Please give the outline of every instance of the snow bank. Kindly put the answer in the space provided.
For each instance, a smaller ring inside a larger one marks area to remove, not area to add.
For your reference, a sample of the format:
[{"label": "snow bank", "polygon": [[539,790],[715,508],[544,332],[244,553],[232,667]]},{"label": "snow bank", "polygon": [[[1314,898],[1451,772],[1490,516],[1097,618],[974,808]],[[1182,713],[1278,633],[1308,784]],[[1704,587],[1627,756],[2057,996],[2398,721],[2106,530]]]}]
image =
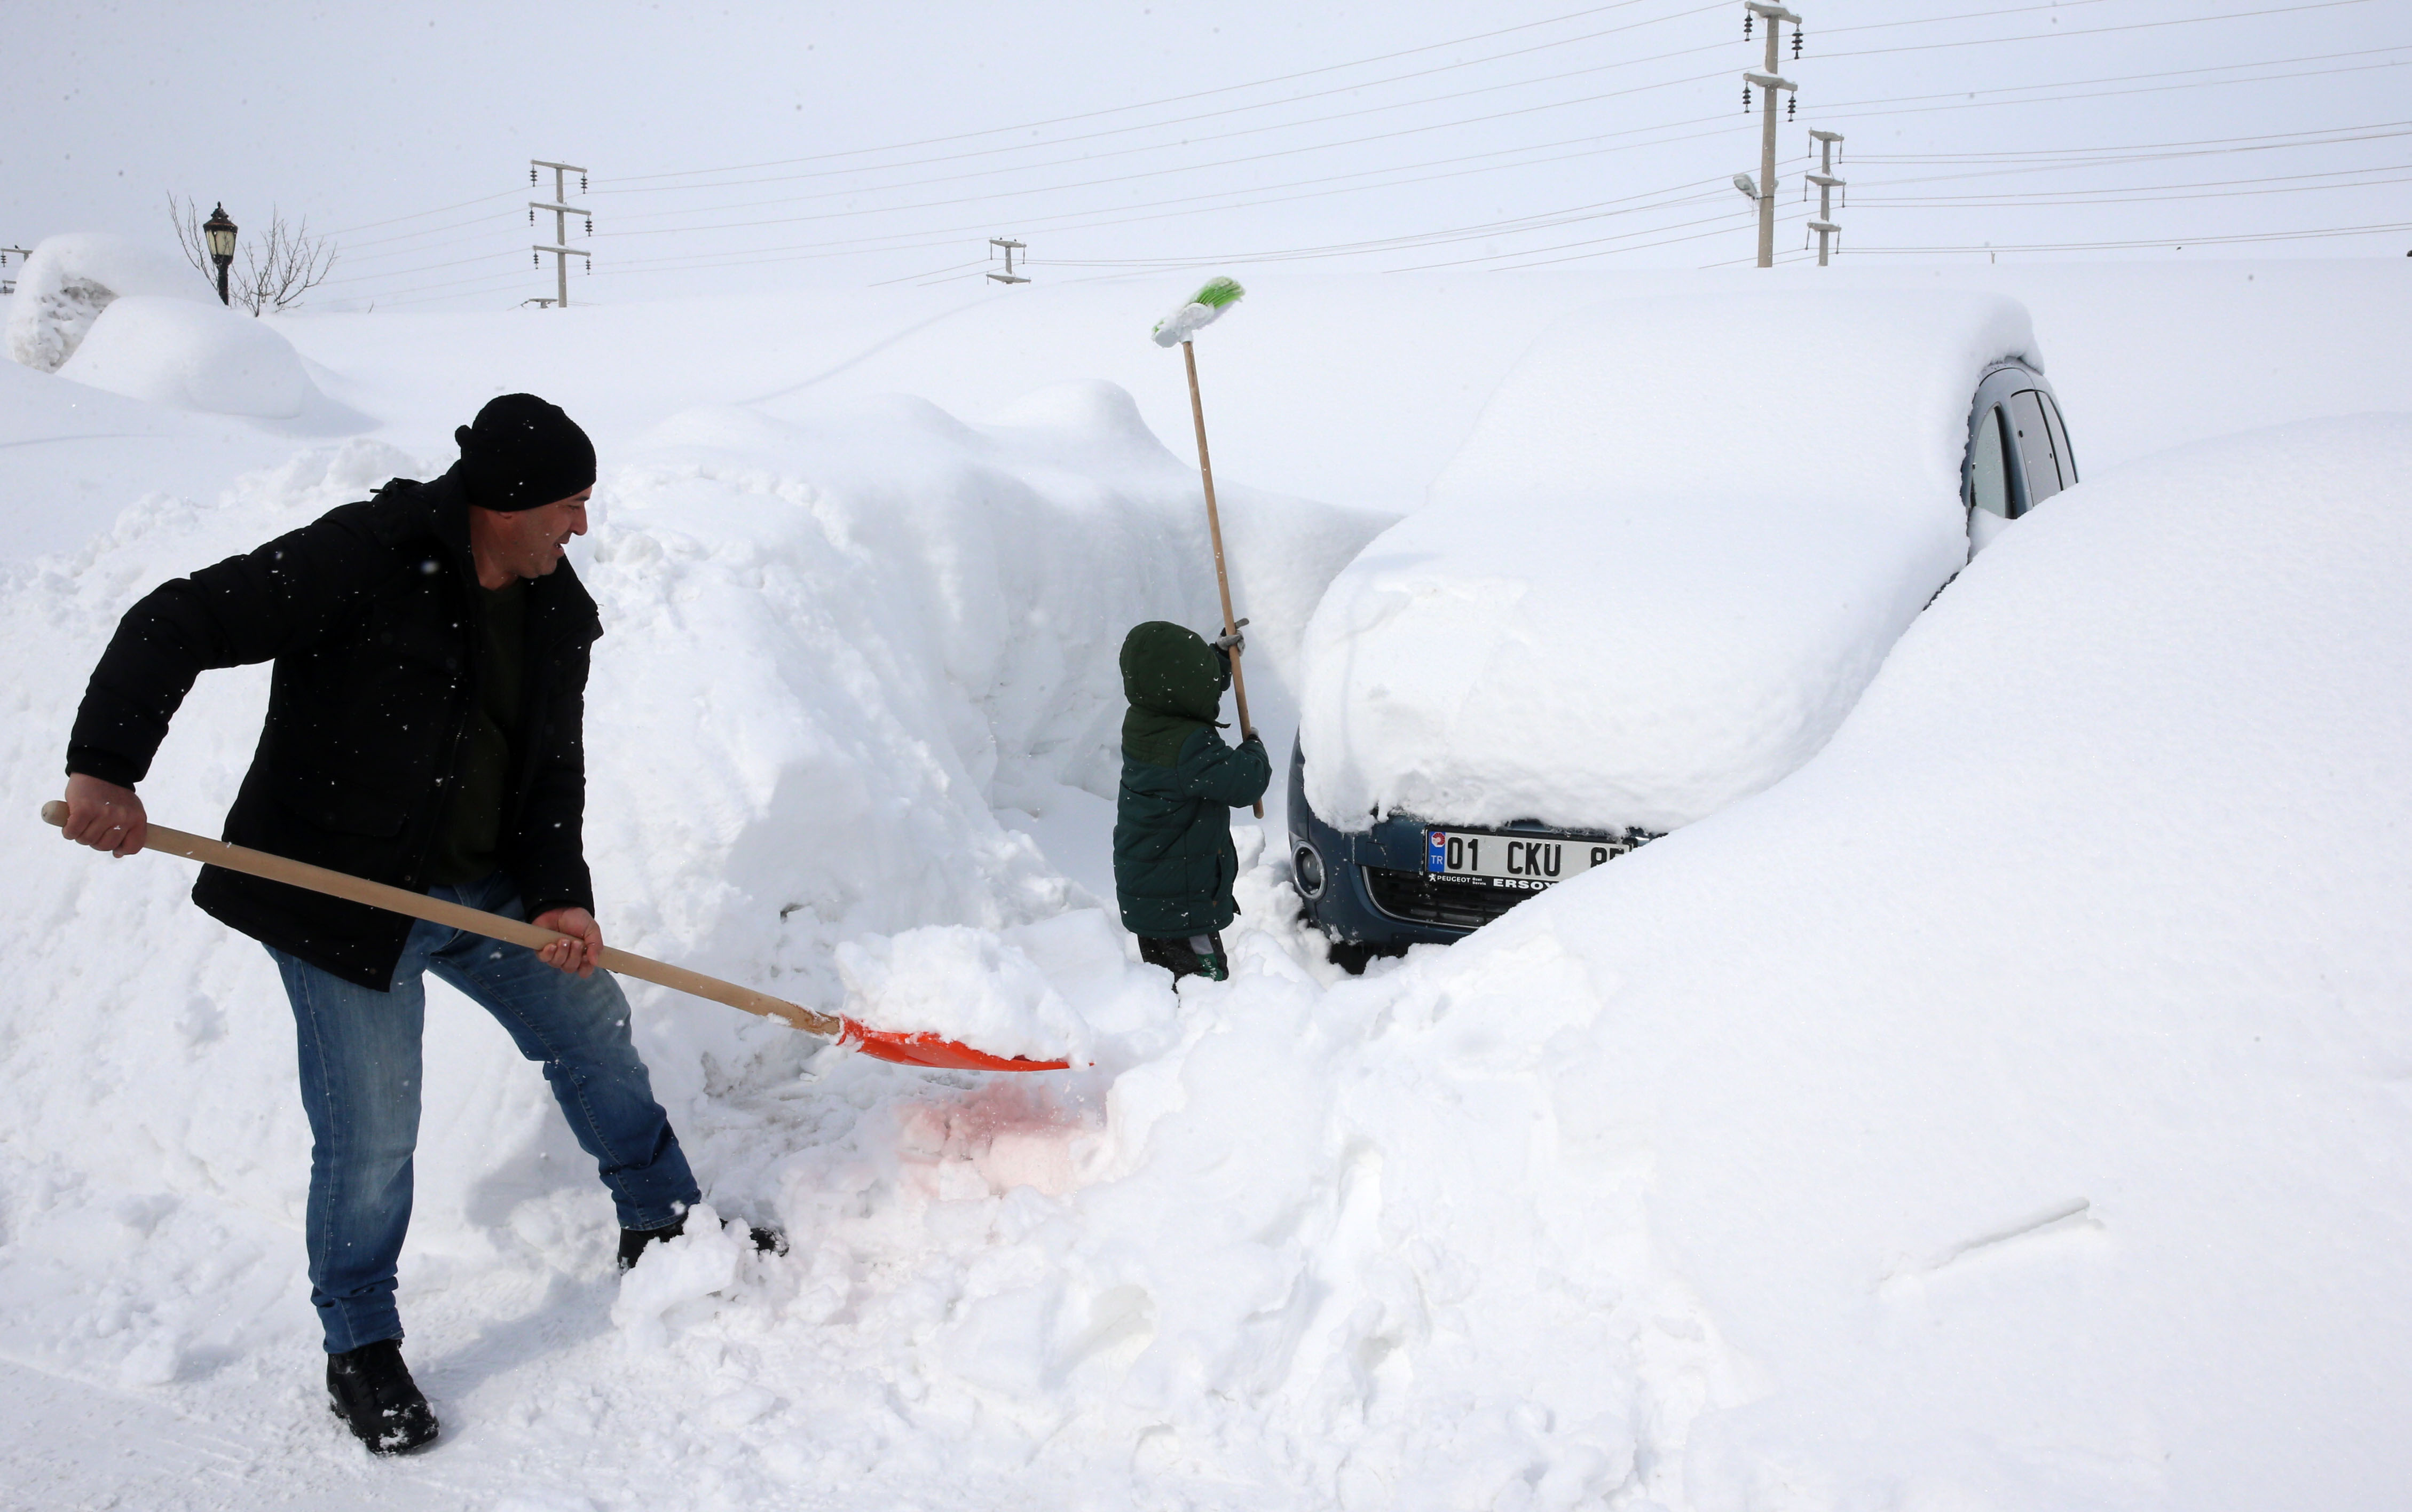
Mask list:
[{"label": "snow bank", "polygon": [[[784,1223],[794,1253],[769,1260],[700,1228],[662,1270],[613,1276],[609,1209],[534,1075],[483,1015],[434,991],[419,1210],[403,1272],[413,1365],[449,1427],[437,1458],[370,1467],[320,1408],[298,1229],[305,1142],[289,1079],[289,1020],[264,956],[192,912],[179,862],[74,853],[29,816],[56,788],[59,735],[109,624],[147,586],[429,464],[372,441],[308,453],[206,501],[156,495],[75,557],[0,575],[0,794],[20,820],[0,883],[0,1401],[26,1495],[176,1509],[220,1505],[507,1506],[1581,1507],[1676,1512],[2387,1505],[2405,1482],[2406,1037],[2412,521],[2394,506],[2412,452],[2403,419],[2294,428],[2092,475],[1989,550],[1906,633],[1832,741],[1773,787],[1528,904],[1467,943],[1339,981],[1288,926],[1296,907],[1277,861],[1242,875],[1232,981],[1169,990],[1111,923],[993,817],[1094,796],[1093,697],[1109,697],[1115,594],[1201,626],[1213,617],[1185,457],[1166,461],[1107,389],[1038,395],[1011,424],[964,425],[910,401],[689,411],[636,449],[612,442],[583,574],[604,600],[589,815],[612,939],[833,1008],[846,1000],[828,950],[949,925],[1091,1031],[1095,1069],[1047,1077],[933,1076],[839,1053],[721,1008],[640,992],[638,1032],[719,1215]],[[625,410],[761,354],[740,338],[695,343],[684,309],[539,327]],[[206,826],[250,755],[265,678],[203,678],[145,790],[162,819]],[[1226,528],[1257,595],[1314,597],[1369,522],[1233,491]],[[431,349],[516,358],[503,325],[324,325],[390,343],[375,406],[438,435]],[[2287,404],[2259,368],[2184,375]],[[1385,413],[1350,445],[1378,450],[1433,411]],[[2160,368],[2155,331],[2117,350],[2139,389]],[[1264,699],[1296,672],[1263,615]],[[919,359],[934,390],[964,365],[952,337]],[[609,361],[646,329],[660,362]]]},{"label": "snow bank", "polygon": [[[1465,825],[1534,818],[1568,826],[1669,830],[1758,790],[1799,765],[1829,737],[1902,629],[1967,553],[1958,482],[1968,404],[1987,362],[2034,351],[2024,312],[2007,301],[1972,295],[1883,295],[1805,290],[1603,303],[1561,321],[1502,384],[1423,508],[1388,532],[1333,583],[1309,631],[1302,725],[1309,802],[1335,822],[1395,810]],[[1787,374],[1780,404],[1736,397],[1772,362]]]},{"label": "snow bank", "polygon": [[284,338],[260,320],[234,314],[213,303],[157,296],[131,295],[116,299],[99,313],[72,354],[57,370],[59,376],[133,398],[184,410],[287,420],[301,416],[316,392],[297,353]]},{"label": "snow bank", "polygon": [[71,358],[99,316],[121,296],[145,296],[217,305],[205,279],[187,264],[129,239],[102,233],[79,233],[46,238],[28,254],[19,277],[7,325],[7,354],[15,362],[53,373]]},{"label": "snow bank", "polygon": [[[2412,1355],[2400,1170],[2412,1144],[2406,998],[2412,995],[2412,799],[2399,776],[2412,761],[2412,517],[2400,507],[2412,417],[2303,423],[2136,463],[2060,495],[1972,565],[1906,635],[1831,744],[1778,787],[1536,901],[1419,974],[1390,1013],[1413,1041],[1384,1051],[1423,1061],[1475,1035],[1536,1054],[1534,1079],[1493,1116],[1536,1130],[1521,1180],[1542,1234],[1600,1193],[1631,1193],[1633,1225],[1574,1270],[1605,1299],[1638,1270],[1679,1273],[1746,1371],[1676,1438],[1650,1493],[1688,1508],[2377,1506],[2412,1478],[2403,1362]],[[1579,985],[1553,1035],[1508,965],[1562,953]],[[1643,1363],[1641,1401],[1677,1383]]]},{"label": "snow bank", "polygon": [[[890,987],[928,987],[919,929],[952,925],[974,957],[1032,963],[1031,1024],[1125,1065],[1172,1033],[1169,986],[995,808],[1113,789],[1121,699],[1115,653],[1129,624],[1157,617],[1210,624],[1215,595],[1195,473],[1150,437],[1119,389],[1087,386],[1032,397],[993,427],[970,427],[917,400],[686,411],[633,446],[605,438],[605,467],[579,565],[606,623],[589,689],[589,847],[612,941],[834,1011],[848,995],[831,958],[841,942],[889,952]],[[11,1298],[48,1297],[82,1320],[63,1333],[0,1324],[0,1348],[58,1368],[158,1383],[199,1377],[264,1340],[301,1339],[283,1226],[298,1223],[308,1142],[290,1084],[290,1024],[267,955],[191,910],[189,866],[154,855],[109,865],[30,829],[11,851],[0,941],[12,971],[0,999],[0,1088],[35,1136],[0,1162],[0,1228]],[[429,476],[440,462],[360,440],[247,477],[212,505],[156,495],[76,554],[0,577],[0,644],[12,648],[0,778],[22,825],[60,785],[61,741],[89,670],[123,609],[157,580],[269,539],[396,475]],[[434,990],[414,1265],[492,1260],[548,1234],[585,1236],[603,1196],[561,1138],[545,1086],[482,1016]],[[926,1076],[842,1053],[821,1067],[818,1040],[640,986],[640,1042],[718,1201],[770,1206],[764,1168],[782,1145],[727,1123],[738,1088],[789,1104],[809,1066],[841,1108],[926,1085]],[[143,792],[159,821],[208,831],[229,800],[256,739],[265,668],[210,674],[184,705]],[[1239,572],[1296,619],[1381,519],[1235,489],[1226,501]],[[134,1314],[76,1313],[86,1195],[130,1181],[145,1233],[99,1244],[157,1280]],[[176,1258],[228,1247],[242,1282]],[[1275,648],[1261,662],[1276,694],[1283,664]]]}]

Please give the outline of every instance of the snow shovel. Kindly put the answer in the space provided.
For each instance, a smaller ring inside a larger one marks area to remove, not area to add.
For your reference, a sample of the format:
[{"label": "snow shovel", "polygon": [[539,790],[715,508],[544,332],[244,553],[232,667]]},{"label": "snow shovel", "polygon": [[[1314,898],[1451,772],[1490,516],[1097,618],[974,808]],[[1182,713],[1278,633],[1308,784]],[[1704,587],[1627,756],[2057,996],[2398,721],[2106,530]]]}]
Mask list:
[{"label": "snow shovel", "polygon": [[[929,1068],[1023,1071],[1066,1070],[1068,1061],[999,1057],[926,1032],[875,1030],[848,1018],[823,1014],[732,983],[606,946],[596,962],[606,970],[704,998],[779,1021],[884,1061]],[[156,825],[149,825],[145,847],[536,949],[567,938],[550,930],[364,879]],[[44,821],[62,829],[67,813],[65,803],[51,800],[41,809]]]}]

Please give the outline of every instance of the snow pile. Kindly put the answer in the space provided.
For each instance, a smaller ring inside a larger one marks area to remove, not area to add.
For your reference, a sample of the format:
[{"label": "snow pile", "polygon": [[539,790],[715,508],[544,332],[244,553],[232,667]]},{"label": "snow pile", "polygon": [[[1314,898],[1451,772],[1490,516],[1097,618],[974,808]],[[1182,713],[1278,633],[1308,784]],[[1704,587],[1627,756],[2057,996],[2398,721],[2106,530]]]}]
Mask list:
[{"label": "snow pile", "polygon": [[[1092,1066],[1051,1076],[930,1075],[845,1053],[719,1007],[637,990],[637,1031],[713,1210],[625,1279],[612,1273],[610,1209],[533,1071],[481,1013],[432,991],[418,1214],[402,1272],[411,1362],[448,1426],[436,1455],[371,1467],[323,1414],[298,1234],[306,1143],[290,1081],[290,1020],[265,957],[190,910],[182,863],[72,852],[29,815],[57,786],[58,739],[109,625],[154,580],[249,545],[428,462],[366,440],[304,454],[208,502],[154,495],[76,556],[0,576],[0,778],[22,826],[0,892],[0,1461],[30,1500],[136,1505],[687,1506],[1589,1507],[1672,1512],[2386,1505],[2405,1481],[2405,1207],[2412,811],[2412,522],[2399,507],[2412,420],[2309,424],[2109,470],[2023,521],[1915,620],[1831,741],[1787,778],[1441,950],[1342,979],[1297,932],[1287,876],[1243,821],[1231,981],[1169,987],[1078,887],[1039,809],[1102,850],[1119,632],[1133,613],[1212,623],[1195,481],[1108,387],[1049,391],[980,426],[899,398],[685,408],[634,448],[613,429],[581,573],[604,605],[589,712],[592,849],[613,941],[838,1010],[837,947],[894,995],[978,982],[1008,1020],[1061,1003],[1090,1035]],[[1301,614],[1370,521],[1230,488],[1227,519],[1270,704],[1287,700]],[[665,360],[757,361],[745,343],[692,344],[685,308],[605,321],[327,324],[392,344],[375,399],[436,436],[430,348],[495,361],[524,330],[570,344],[653,324]],[[248,758],[266,681],[256,669],[203,678],[145,790],[161,819],[206,828]],[[584,358],[633,413],[658,370]],[[717,1218],[782,1224],[793,1253],[757,1256]],[[1405,446],[1420,412],[1371,418],[1358,448]]]},{"label": "snow pile", "polygon": [[[1194,472],[1151,438],[1120,391],[1095,386],[1035,396],[994,426],[970,427],[916,400],[686,411],[635,447],[610,444],[580,565],[606,623],[589,693],[588,846],[611,941],[834,1012],[846,1001],[834,947],[941,924],[997,932],[1081,1014],[1094,1010],[1123,1062],[1162,1039],[1174,1004],[1162,974],[1132,964],[1120,933],[996,811],[1110,794],[1122,698],[1114,654],[1129,624],[1158,617],[1211,624],[1215,594]],[[48,1299],[0,1329],[0,1351],[101,1378],[196,1379],[266,1340],[302,1340],[310,1320],[290,1291],[308,1141],[291,1085],[289,1018],[267,955],[189,907],[190,867],[158,855],[110,864],[40,831],[12,852],[0,934],[12,979],[0,1000],[0,1084],[31,1130],[0,1167],[9,1296]],[[271,538],[396,475],[428,477],[441,462],[358,440],[247,477],[211,505],[154,495],[79,552],[0,578],[0,641],[14,651],[0,745],[7,807],[25,823],[60,785],[61,742],[91,667],[125,606],[157,581]],[[434,988],[413,1267],[511,1267],[591,1243],[609,1210],[537,1077],[481,1014]],[[640,1043],[718,1202],[768,1207],[765,1168],[786,1141],[730,1110],[757,1091],[790,1108],[807,1066],[866,1104],[925,1079],[723,1008],[638,986]],[[207,832],[228,802],[256,741],[266,668],[209,674],[183,707],[143,793],[159,822]],[[1383,521],[1233,487],[1227,501],[1236,570],[1297,624],[1334,570]],[[93,1254],[152,1276],[138,1306],[91,1300],[79,1271]],[[1274,637],[1261,664],[1277,699],[1283,661]],[[911,948],[895,959],[901,980],[926,980]],[[1061,1003],[1034,1021],[1062,1040]],[[126,1206],[91,1192],[129,1182]]]},{"label": "snow pile", "polygon": [[[1968,553],[1958,489],[1968,404],[1987,362],[2034,351],[2025,313],[2008,301],[1968,295],[1881,295],[1807,290],[1603,303],[1563,320],[1504,381],[1421,510],[1394,527],[1335,580],[1310,630],[1302,724],[1309,802],[1335,823],[1394,810],[1464,825],[1533,819],[1582,828],[1670,829],[1761,788],[1799,765],[1829,737],[1902,629]],[[1773,348],[1813,380],[1787,386],[1782,404],[1737,402],[1737,385]]]},{"label": "snow pile", "polygon": [[667,1343],[672,1327],[687,1327],[710,1317],[717,1309],[716,1297],[735,1284],[751,1246],[742,1226],[726,1229],[713,1206],[700,1202],[688,1211],[682,1234],[651,1245],[643,1264],[623,1276],[610,1317],[634,1354],[658,1350]]},{"label": "snow pile", "polygon": [[[1906,636],[1832,743],[1787,783],[1531,903],[1421,974],[1412,995],[1449,1010],[1428,1034],[1526,1043],[1547,1066],[1517,1106],[1535,1134],[1522,1179],[1544,1234],[1599,1193],[1629,1193],[1647,1217],[1574,1272],[1607,1291],[1653,1264],[1679,1271],[1740,1359],[1748,1401],[1728,1398],[1658,1449],[1684,1457],[1660,1500],[1689,1508],[2377,1506],[2412,1476],[2402,1362],[2412,1355],[2403,1268],[2412,1237],[2399,1174],[2412,1145],[2411,1064],[2412,799],[2399,776],[2412,761],[2412,520],[2398,505],[2412,455],[2412,417],[2304,423],[2137,463],[2060,495],[1972,565]],[[1556,1038],[1529,1038],[1530,990],[1496,979],[1505,962],[1562,952],[1587,979]]]},{"label": "snow pile", "polygon": [[846,1015],[875,1030],[929,1032],[996,1055],[1041,1061],[1067,1058],[1080,1064],[1089,1061],[1087,1027],[1026,955],[990,932],[961,926],[932,926],[893,936],[840,944],[833,959],[846,988]]},{"label": "snow pile", "polygon": [[154,296],[125,296],[104,308],[73,353],[57,371],[63,378],[173,408],[264,418],[288,419],[301,416],[316,392],[297,353],[282,336],[259,320],[236,315],[213,303]]},{"label": "snow pile", "polygon": [[74,354],[98,317],[121,296],[145,296],[217,306],[205,280],[190,266],[127,238],[101,233],[80,233],[49,237],[29,252],[19,277],[7,325],[7,356],[17,362],[46,372],[57,372]]}]

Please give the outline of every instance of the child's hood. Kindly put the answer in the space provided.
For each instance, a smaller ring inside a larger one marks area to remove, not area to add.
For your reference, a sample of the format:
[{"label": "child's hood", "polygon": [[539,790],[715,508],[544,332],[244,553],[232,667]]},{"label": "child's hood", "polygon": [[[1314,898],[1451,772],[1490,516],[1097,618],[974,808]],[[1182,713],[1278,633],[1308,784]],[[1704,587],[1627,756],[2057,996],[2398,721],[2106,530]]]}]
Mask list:
[{"label": "child's hood", "polygon": [[1169,622],[1148,622],[1136,626],[1126,636],[1119,658],[1126,698],[1135,710],[1210,724],[1217,723],[1221,699],[1230,682],[1227,658],[1194,631]]}]

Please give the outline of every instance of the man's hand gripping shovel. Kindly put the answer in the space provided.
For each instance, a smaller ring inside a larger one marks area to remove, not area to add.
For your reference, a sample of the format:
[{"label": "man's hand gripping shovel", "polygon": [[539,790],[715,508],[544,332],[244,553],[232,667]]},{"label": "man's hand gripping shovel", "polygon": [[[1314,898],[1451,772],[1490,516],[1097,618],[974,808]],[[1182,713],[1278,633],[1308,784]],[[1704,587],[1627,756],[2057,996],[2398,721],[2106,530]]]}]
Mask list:
[{"label": "man's hand gripping shovel", "polygon": [[[929,1033],[875,1030],[850,1019],[817,1012],[732,983],[606,946],[596,962],[604,969],[767,1017],[882,1060],[929,1068],[1019,1071],[1065,1070],[1069,1062],[999,1057]],[[343,873],[153,824],[148,826],[145,847],[539,950],[569,937],[537,926]],[[67,813],[66,804],[52,800],[41,810],[45,822],[63,828]]]}]

